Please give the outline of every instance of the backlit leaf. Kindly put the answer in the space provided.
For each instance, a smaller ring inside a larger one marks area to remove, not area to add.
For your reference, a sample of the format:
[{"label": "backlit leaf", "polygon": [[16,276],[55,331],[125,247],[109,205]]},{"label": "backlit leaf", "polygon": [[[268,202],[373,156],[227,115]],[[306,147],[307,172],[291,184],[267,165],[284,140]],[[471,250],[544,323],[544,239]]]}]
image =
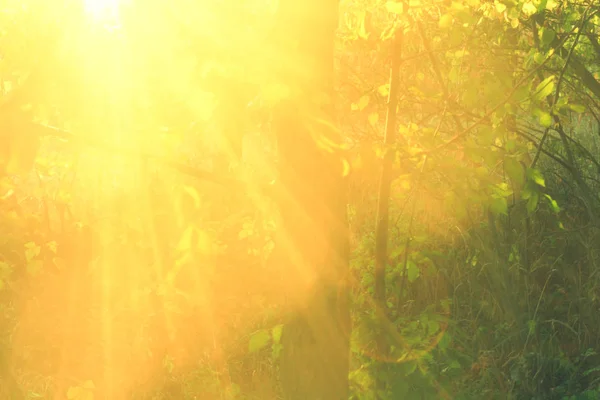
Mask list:
[{"label": "backlit leaf", "polygon": [[551,75],[545,79],[539,84],[537,86],[534,92],[534,98],[539,101],[544,99],[554,91],[555,83],[554,85],[555,76]]},{"label": "backlit leaf", "polygon": [[407,266],[407,275],[408,281],[412,283],[413,282],[420,276],[420,270],[418,266],[413,262],[412,261],[408,261]]},{"label": "backlit leaf", "polygon": [[527,2],[523,4],[522,9],[523,13],[529,17],[537,12],[537,8],[533,3],[532,1],[527,1]]},{"label": "backlit leaf", "polygon": [[379,119],[379,114],[376,112],[369,114],[368,119],[370,125],[375,126],[377,123]]},{"label": "backlit leaf", "polygon": [[539,117],[539,121],[542,126],[548,128],[546,127],[550,127],[552,124],[552,117],[549,113],[545,112],[540,112]]},{"label": "backlit leaf", "polygon": [[397,14],[401,14],[404,12],[403,7],[403,3],[399,1],[388,1],[386,4],[386,8],[389,12]]},{"label": "backlit leaf", "polygon": [[540,41],[543,47],[547,46],[554,40],[556,36],[556,32],[550,28],[546,27],[545,27],[541,29],[540,36]]},{"label": "backlit leaf", "polygon": [[271,335],[265,330],[261,330],[256,332],[250,337],[249,344],[249,353],[254,353],[266,347],[271,339]]},{"label": "backlit leaf", "polygon": [[554,213],[558,213],[560,212],[560,208],[558,204],[550,195],[546,194],[545,195],[545,196],[548,200],[551,207]]},{"label": "backlit leaf", "polygon": [[532,192],[531,195],[528,200],[526,208],[529,213],[533,213],[537,208],[537,207],[539,200],[539,196],[538,192]]},{"label": "backlit leaf", "polygon": [[538,169],[528,169],[528,176],[530,180],[531,180],[540,186],[545,187],[545,181],[541,173]]},{"label": "backlit leaf", "polygon": [[507,215],[508,213],[507,199],[503,197],[499,197],[497,198],[493,198],[490,205],[490,210],[493,214],[498,215]]},{"label": "backlit leaf", "polygon": [[444,14],[446,15],[441,16],[439,22],[439,27],[443,29],[449,28],[452,25],[453,19],[452,15],[448,14]]},{"label": "backlit leaf", "polygon": [[585,106],[577,104],[568,104],[568,107],[573,111],[577,113],[581,113],[585,112],[586,108]]}]

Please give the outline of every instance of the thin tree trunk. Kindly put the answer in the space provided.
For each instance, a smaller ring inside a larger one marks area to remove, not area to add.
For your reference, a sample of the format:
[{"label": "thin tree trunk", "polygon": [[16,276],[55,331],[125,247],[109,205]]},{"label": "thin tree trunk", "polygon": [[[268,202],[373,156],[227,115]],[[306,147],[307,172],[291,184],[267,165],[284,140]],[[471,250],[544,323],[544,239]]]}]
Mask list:
[{"label": "thin tree trunk", "polygon": [[278,246],[283,258],[285,279],[293,284],[288,292],[291,310],[283,331],[280,376],[284,398],[290,400],[346,400],[348,396],[349,348],[350,321],[348,299],[348,241],[345,190],[341,161],[332,148],[327,149],[324,143],[340,142],[339,133],[335,128],[332,103],[333,93],[333,55],[334,33],[337,26],[337,0],[305,0],[301,2],[288,0],[280,2],[280,39],[284,45],[277,57],[282,57],[282,79],[294,95],[279,104],[273,114],[273,128],[277,138],[281,195],[279,196],[281,223]]},{"label": "thin tree trunk", "polygon": [[[388,97],[388,101],[384,142],[386,148],[380,178],[378,196],[375,236],[375,259],[374,282],[374,305],[381,310],[380,315],[387,319],[388,311],[386,293],[386,269],[388,262],[389,216],[390,195],[393,178],[393,165],[396,152],[393,148],[396,143],[397,129],[396,125],[398,100],[400,81],[400,69],[403,32],[400,26],[395,33],[392,45],[390,76],[390,89]],[[381,332],[378,338],[377,350],[384,359],[388,356],[389,348],[385,333]],[[385,381],[377,378],[377,393],[385,393]],[[401,299],[403,294],[399,292],[398,297]]]}]

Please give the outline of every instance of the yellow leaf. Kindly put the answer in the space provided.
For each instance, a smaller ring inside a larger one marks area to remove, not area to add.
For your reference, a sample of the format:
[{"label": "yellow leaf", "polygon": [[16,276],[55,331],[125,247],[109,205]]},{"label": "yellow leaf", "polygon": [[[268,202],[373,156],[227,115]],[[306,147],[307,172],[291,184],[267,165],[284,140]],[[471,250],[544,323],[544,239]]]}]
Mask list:
[{"label": "yellow leaf", "polygon": [[389,1],[386,3],[386,7],[389,12],[398,14],[402,14],[404,10],[403,9],[403,3],[401,2],[393,1]]},{"label": "yellow leaf", "polygon": [[363,11],[360,15],[360,24],[358,34],[360,38],[364,39],[368,39],[370,35],[370,33],[366,31],[365,21],[366,19],[366,12]]},{"label": "yellow leaf", "polygon": [[529,2],[524,3],[522,7],[522,10],[525,15],[530,16],[536,13],[537,12],[537,8],[533,3],[532,1],[527,1]]},{"label": "yellow leaf", "polygon": [[342,160],[343,166],[342,176],[345,177],[349,175],[350,171],[350,164],[347,159],[344,159]]},{"label": "yellow leaf", "polygon": [[514,18],[511,20],[511,24],[512,28],[516,29],[519,25],[520,22],[518,18]]},{"label": "yellow leaf", "polygon": [[444,29],[450,27],[453,21],[453,17],[449,14],[444,14],[446,15],[441,16],[439,22],[439,27]]},{"label": "yellow leaf", "polygon": [[379,119],[379,114],[376,112],[369,114],[368,119],[369,123],[373,126],[375,126],[377,123]]},{"label": "yellow leaf", "polygon": [[507,8],[505,4],[501,3],[497,0],[495,2],[495,7],[497,12],[499,13],[503,13],[506,9]]},{"label": "yellow leaf", "polygon": [[546,4],[546,10],[552,11],[553,10],[558,6],[558,2],[555,0],[548,0]]},{"label": "yellow leaf", "polygon": [[357,108],[360,112],[361,111],[368,105],[370,100],[369,96],[365,95],[360,98],[357,104]]},{"label": "yellow leaf", "polygon": [[381,96],[385,97],[389,95],[390,88],[390,84],[388,83],[383,85],[382,85],[378,88],[378,92]]},{"label": "yellow leaf", "polygon": [[70,387],[67,392],[67,398],[70,400],[76,400],[80,398],[81,396],[82,389],[79,387]]}]

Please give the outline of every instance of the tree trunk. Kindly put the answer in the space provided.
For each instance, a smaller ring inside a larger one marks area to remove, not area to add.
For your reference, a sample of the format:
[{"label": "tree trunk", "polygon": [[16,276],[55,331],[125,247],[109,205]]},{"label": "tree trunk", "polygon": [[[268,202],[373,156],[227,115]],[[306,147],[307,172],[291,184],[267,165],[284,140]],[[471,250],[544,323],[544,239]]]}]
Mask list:
[{"label": "tree trunk", "polygon": [[342,172],[342,163],[334,143],[339,143],[340,138],[333,122],[333,55],[334,33],[337,26],[337,0],[307,0],[300,2],[287,0],[280,2],[278,40],[282,41],[280,51],[282,80],[293,94],[278,105],[273,116],[273,126],[277,139],[281,195],[279,200],[281,223],[278,242],[279,254],[283,254],[285,280],[292,283],[287,291],[290,309],[289,317],[283,329],[280,375],[284,398],[288,400],[346,400],[348,396],[349,346],[350,319],[348,301],[348,238],[346,215],[345,183]]}]

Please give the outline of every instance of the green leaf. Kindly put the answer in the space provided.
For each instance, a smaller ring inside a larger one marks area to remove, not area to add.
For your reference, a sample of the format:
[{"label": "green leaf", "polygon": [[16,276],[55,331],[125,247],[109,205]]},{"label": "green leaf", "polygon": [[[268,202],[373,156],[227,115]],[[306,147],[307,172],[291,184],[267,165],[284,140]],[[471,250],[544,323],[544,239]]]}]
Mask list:
[{"label": "green leaf", "polygon": [[278,325],[276,325],[272,330],[272,334],[273,342],[276,343],[280,343],[283,327],[282,323]]},{"label": "green leaf", "polygon": [[440,323],[434,320],[429,320],[427,326],[427,330],[429,335],[432,335],[436,333],[440,330]]},{"label": "green leaf", "polygon": [[507,199],[502,197],[498,198],[493,198],[490,204],[490,210],[493,214],[498,215],[502,214],[503,215],[507,215],[508,213]]},{"label": "green leaf", "polygon": [[504,198],[509,196],[513,194],[513,191],[511,190],[506,182],[504,182],[493,186],[493,197],[498,198]]},{"label": "green leaf", "polygon": [[548,112],[542,111],[539,114],[539,121],[542,126],[546,128],[552,126],[552,117]]},{"label": "green leaf", "polygon": [[418,266],[413,262],[409,260],[407,264],[407,275],[408,281],[412,283],[413,282],[420,276],[420,270]]},{"label": "green leaf", "polygon": [[546,194],[545,195],[545,196],[548,200],[551,207],[554,213],[558,214],[560,212],[560,208],[558,204],[550,195]]},{"label": "green leaf", "polygon": [[543,80],[540,84],[538,84],[534,92],[533,96],[535,100],[540,101],[544,100],[545,98],[553,92],[555,85],[554,81],[556,76],[552,75],[547,78]]},{"label": "green leaf", "polygon": [[538,169],[534,169],[530,168],[527,171],[528,176],[530,180],[531,180],[540,186],[545,187],[545,181],[541,173]]},{"label": "green leaf", "polygon": [[447,349],[449,349],[448,348],[452,341],[451,337],[446,331],[442,337],[439,342],[438,344],[438,348],[443,351]]},{"label": "green leaf", "polygon": [[528,323],[529,334],[531,334],[535,333],[536,327],[537,325],[535,320],[529,320]]},{"label": "green leaf", "polygon": [[585,106],[577,104],[568,104],[568,108],[577,113],[581,113],[585,112],[586,108]]},{"label": "green leaf", "polygon": [[541,29],[540,34],[540,42],[543,47],[547,47],[554,40],[556,36],[556,32],[548,27],[545,27]]},{"label": "green leaf", "polygon": [[529,213],[533,213],[537,208],[539,200],[539,193],[537,192],[531,192],[531,194],[528,200],[526,208]]},{"label": "green leaf", "polygon": [[264,330],[260,330],[251,335],[249,342],[249,353],[254,353],[262,349],[267,346],[271,338],[271,336],[268,331]]},{"label": "green leaf", "polygon": [[546,56],[544,53],[536,52],[533,57],[534,62],[539,65],[540,65],[545,61],[546,57]]}]

